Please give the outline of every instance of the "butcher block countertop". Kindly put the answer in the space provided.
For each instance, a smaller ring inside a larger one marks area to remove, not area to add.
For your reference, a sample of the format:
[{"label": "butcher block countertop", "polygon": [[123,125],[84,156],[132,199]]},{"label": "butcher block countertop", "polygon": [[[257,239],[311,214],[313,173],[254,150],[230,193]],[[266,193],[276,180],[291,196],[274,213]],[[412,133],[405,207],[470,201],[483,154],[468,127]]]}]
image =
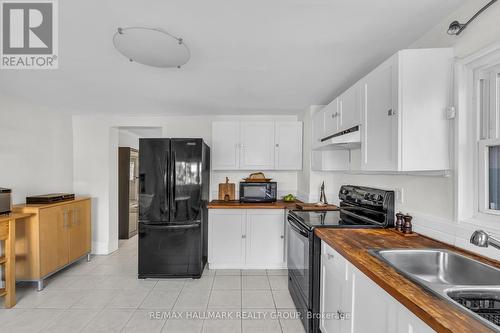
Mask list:
[{"label": "butcher block countertop", "polygon": [[408,237],[392,230],[348,229],[316,228],[315,234],[342,255],[351,263],[412,312],[437,332],[492,332],[488,327],[484,326],[481,322],[466,314],[453,304],[442,299],[427,291],[415,283],[404,277],[391,267],[370,254],[367,250],[374,249],[411,248],[430,248],[449,249],[490,265],[500,268],[500,262],[488,259],[420,235]]},{"label": "butcher block countertop", "polygon": [[226,201],[220,200],[214,200],[209,203],[207,207],[210,209],[292,209],[296,208],[296,203],[299,201],[291,202],[286,202],[279,200],[273,203],[241,203],[237,200]]}]

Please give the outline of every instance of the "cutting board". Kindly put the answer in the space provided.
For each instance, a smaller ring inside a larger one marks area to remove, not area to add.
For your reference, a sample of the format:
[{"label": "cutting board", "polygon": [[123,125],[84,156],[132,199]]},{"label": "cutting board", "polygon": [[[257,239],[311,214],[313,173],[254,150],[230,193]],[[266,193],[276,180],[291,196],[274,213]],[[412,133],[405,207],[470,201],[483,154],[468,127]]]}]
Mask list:
[{"label": "cutting board", "polygon": [[298,209],[303,210],[308,210],[313,211],[311,210],[318,211],[326,211],[339,210],[339,207],[335,205],[329,204],[322,206],[317,206],[316,204],[312,203],[297,203],[296,205]]},{"label": "cutting board", "polygon": [[219,186],[218,199],[227,201],[231,200],[235,200],[235,184],[233,183],[229,183],[229,179],[230,178],[226,177],[226,182],[224,183],[220,183]]}]

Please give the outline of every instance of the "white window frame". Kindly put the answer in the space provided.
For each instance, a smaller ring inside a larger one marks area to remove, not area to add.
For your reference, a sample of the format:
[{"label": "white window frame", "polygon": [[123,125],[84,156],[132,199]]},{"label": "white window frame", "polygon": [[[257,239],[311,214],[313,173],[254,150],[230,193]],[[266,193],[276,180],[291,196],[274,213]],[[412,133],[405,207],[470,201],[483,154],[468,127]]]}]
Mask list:
[{"label": "white window frame", "polygon": [[500,145],[500,139],[492,139],[480,140],[478,150],[478,161],[479,165],[478,174],[478,206],[479,204],[478,210],[480,214],[498,215],[500,219],[500,210],[495,210],[489,209],[489,194],[488,190],[489,182],[489,147],[494,146]]},{"label": "white window frame", "polygon": [[495,108],[497,113],[494,117],[495,129],[491,138],[480,140],[480,133],[481,125],[480,120],[478,92],[479,73],[484,69],[500,65],[500,43],[497,43],[468,57],[458,60],[455,67],[456,87],[455,104],[457,108],[457,119],[454,127],[455,147],[455,214],[458,222],[481,227],[491,230],[500,231],[500,212],[488,209],[487,202],[487,165],[487,147],[498,144],[500,140],[500,133],[498,108]]}]

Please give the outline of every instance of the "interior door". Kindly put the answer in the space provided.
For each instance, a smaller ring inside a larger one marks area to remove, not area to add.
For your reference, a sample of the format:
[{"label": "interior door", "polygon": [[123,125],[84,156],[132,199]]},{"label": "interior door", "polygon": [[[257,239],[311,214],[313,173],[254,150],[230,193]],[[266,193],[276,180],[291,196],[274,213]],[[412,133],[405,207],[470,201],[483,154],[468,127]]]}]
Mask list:
[{"label": "interior door", "polygon": [[202,181],[201,177],[202,169],[202,149],[203,141],[200,139],[171,139],[171,153],[170,162],[171,168],[170,175],[171,179],[170,200],[170,222],[183,222],[190,223],[190,221],[200,221],[202,212]]},{"label": "interior door", "polygon": [[242,144],[240,160],[240,169],[245,170],[274,170],[274,165],[275,141],[274,134],[274,121],[242,121],[240,125],[241,127],[241,144]]},{"label": "interior door", "polygon": [[69,240],[69,260],[72,261],[77,259],[85,255],[91,251],[91,213],[90,200],[85,200],[66,205],[71,213],[70,217]]},{"label": "interior door", "polygon": [[279,121],[275,123],[275,169],[280,170],[302,170],[302,122],[296,121]]},{"label": "interior door", "polygon": [[246,237],[246,265],[258,267],[262,266],[280,266],[284,264],[284,214],[283,210],[247,210]]},{"label": "interior door", "polygon": [[239,170],[240,150],[240,144],[239,121],[214,121],[212,124],[212,149],[211,153],[212,157],[212,170]]},{"label": "interior door", "polygon": [[398,129],[397,112],[395,102],[397,98],[396,83],[395,76],[397,72],[396,65],[392,58],[366,77],[364,81],[365,96],[364,111],[364,126],[362,148],[362,169],[372,171],[393,171],[397,170],[397,153],[398,137],[397,133]]},{"label": "interior door", "polygon": [[170,183],[169,171],[170,163],[170,139],[151,139],[139,139],[139,221],[147,223],[156,222],[168,222],[170,213],[168,190]]},{"label": "interior door", "polygon": [[70,212],[64,205],[41,209],[39,217],[40,231],[40,264],[41,276],[44,276],[69,263],[69,238],[68,229],[70,225]]}]

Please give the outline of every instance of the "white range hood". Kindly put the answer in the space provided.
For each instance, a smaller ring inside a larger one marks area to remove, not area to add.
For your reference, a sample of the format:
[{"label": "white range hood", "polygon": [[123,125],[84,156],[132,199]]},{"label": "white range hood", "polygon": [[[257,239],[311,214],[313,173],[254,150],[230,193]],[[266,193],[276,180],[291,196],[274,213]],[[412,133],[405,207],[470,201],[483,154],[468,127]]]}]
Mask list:
[{"label": "white range hood", "polygon": [[327,150],[350,149],[355,149],[360,148],[361,144],[361,137],[360,128],[361,127],[357,126],[350,129],[340,132],[328,137],[324,138],[319,145],[313,148],[313,150]]}]

